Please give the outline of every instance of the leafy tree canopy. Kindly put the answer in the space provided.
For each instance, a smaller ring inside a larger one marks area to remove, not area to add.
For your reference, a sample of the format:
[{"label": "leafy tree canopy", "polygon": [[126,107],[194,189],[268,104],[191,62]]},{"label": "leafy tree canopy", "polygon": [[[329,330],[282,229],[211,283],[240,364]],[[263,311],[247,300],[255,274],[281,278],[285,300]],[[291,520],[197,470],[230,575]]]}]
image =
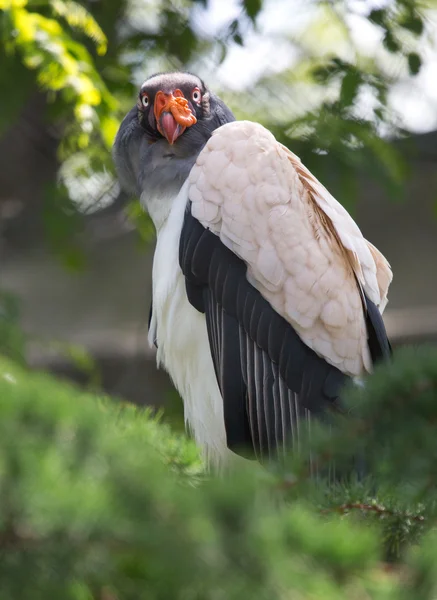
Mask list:
[{"label": "leafy tree canopy", "polygon": [[[19,112],[35,84],[45,91],[49,100],[49,118],[59,133],[60,182],[65,186],[75,209],[88,211],[112,202],[118,193],[109,151],[120,120],[136,98],[138,82],[156,69],[187,68],[207,77],[226,59],[230,47],[243,44],[254,35],[263,35],[262,19],[267,3],[260,0],[241,0],[239,14],[212,33],[202,28],[199,14],[209,4],[204,0],[134,0],[82,3],[71,0],[0,0],[1,53],[0,82],[8,92],[3,98],[0,131],[8,127]],[[399,191],[406,170],[392,146],[381,138],[381,133],[402,134],[388,99],[391,86],[408,72],[413,76],[419,74],[430,36],[427,16],[433,8],[432,0],[394,0],[383,5],[343,0],[313,0],[309,4],[290,3],[290,12],[301,11],[306,18],[304,27],[281,30],[276,41],[279,49],[293,50],[294,56],[290,66],[259,76],[251,85],[250,93],[228,89],[213,81],[239,117],[259,120],[273,131],[280,141],[293,148],[316,173],[323,176],[326,152],[336,160],[336,171],[342,182],[337,191],[342,202],[350,206],[357,169],[363,169]],[[359,48],[349,26],[350,20],[357,13],[381,34],[383,47],[377,56],[366,55]],[[363,98],[369,99],[371,109],[363,110]]]}]

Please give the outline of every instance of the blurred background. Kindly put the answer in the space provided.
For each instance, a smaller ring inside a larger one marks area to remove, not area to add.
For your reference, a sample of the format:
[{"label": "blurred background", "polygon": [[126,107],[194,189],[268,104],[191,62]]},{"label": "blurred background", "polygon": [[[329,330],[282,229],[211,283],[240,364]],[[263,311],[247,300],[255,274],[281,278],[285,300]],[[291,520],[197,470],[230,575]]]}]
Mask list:
[{"label": "blurred background", "polygon": [[147,346],[147,332],[154,237],[153,228],[135,198],[128,198],[119,190],[111,159],[111,146],[120,121],[135,102],[140,83],[154,72],[172,69],[192,70],[226,101],[237,117],[259,121],[295,152],[355,218],[363,232],[387,257],[395,271],[385,321],[394,346],[437,340],[437,0],[87,0],[0,0],[0,351],[32,366],[141,404],[166,407],[167,417],[180,425],[181,406],[165,373],[156,370],[154,351]]}]

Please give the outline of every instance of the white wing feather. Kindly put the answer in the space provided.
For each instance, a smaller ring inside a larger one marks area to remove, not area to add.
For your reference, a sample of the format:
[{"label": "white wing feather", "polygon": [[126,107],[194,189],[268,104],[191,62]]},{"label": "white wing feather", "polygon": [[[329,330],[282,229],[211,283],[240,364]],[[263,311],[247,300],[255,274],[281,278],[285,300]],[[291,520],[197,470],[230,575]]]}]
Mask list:
[{"label": "white wing feather", "polygon": [[392,275],[387,261],[364,237],[348,213],[311,174],[294,154],[277,142],[271,133],[259,124],[241,121],[227,124],[216,130],[204,148],[190,174],[189,197],[192,202],[192,214],[207,228],[219,235],[223,243],[247,263],[249,280],[270,303],[275,310],[291,323],[305,343],[330,363],[349,375],[356,376],[372,368],[358,280],[370,299],[383,309],[387,301],[387,291]]}]

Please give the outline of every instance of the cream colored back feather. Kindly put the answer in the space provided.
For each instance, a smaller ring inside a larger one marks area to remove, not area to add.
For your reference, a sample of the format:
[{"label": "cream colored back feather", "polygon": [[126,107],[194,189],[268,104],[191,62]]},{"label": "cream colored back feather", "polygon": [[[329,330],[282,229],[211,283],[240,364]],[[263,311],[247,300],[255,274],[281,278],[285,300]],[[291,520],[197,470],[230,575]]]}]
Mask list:
[{"label": "cream colored back feather", "polygon": [[281,315],[291,323],[305,343],[332,364],[349,375],[356,376],[372,368],[367,342],[367,335],[358,281],[370,299],[383,309],[387,301],[387,292],[392,276],[388,262],[362,235],[358,227],[347,212],[312,175],[295,155],[276,141],[272,134],[259,124],[242,121],[227,124],[216,130],[204,148],[190,174],[189,197],[192,202],[192,213],[203,225],[219,235],[223,243],[247,263],[249,280]]}]

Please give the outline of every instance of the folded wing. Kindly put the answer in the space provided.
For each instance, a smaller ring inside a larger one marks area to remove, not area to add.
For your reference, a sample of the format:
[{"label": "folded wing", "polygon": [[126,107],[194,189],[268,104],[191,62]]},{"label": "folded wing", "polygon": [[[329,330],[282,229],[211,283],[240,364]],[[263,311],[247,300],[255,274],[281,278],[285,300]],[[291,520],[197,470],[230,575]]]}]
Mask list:
[{"label": "folded wing", "polygon": [[390,349],[379,309],[384,306],[391,273],[388,264],[379,252],[365,240],[349,215],[286,148],[280,145],[268,131],[255,123],[237,122],[222,127],[215,132],[200,155],[190,177],[187,208],[181,235],[179,261],[186,280],[187,295],[191,304],[205,314],[212,357],[223,400],[228,447],[238,452],[250,447],[259,459],[273,458],[289,445],[297,449],[302,431],[310,429],[313,415],[328,415],[330,409],[339,409],[338,397],[346,379],[371,370],[374,361],[389,355]]},{"label": "folded wing", "polygon": [[372,369],[363,304],[363,293],[377,306],[384,308],[391,273],[388,263],[376,249],[365,240],[356,224],[345,210],[310,173],[294,155],[276,141],[272,134],[260,125],[242,121],[228,124],[216,130],[199,157],[190,175],[189,197],[192,203],[192,214],[205,227],[217,234],[223,243],[247,264],[247,276],[250,282],[282,317],[291,324],[304,342],[329,363],[348,375],[355,376]]}]

